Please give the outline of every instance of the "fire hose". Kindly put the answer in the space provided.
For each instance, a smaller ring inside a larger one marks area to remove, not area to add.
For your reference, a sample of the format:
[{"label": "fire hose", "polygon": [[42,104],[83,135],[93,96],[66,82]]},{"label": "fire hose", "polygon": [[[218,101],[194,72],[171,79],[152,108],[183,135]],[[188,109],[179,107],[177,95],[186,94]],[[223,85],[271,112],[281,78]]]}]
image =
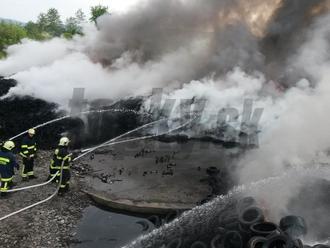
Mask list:
[{"label": "fire hose", "polygon": [[[50,200],[57,195],[58,192],[61,186],[63,173],[63,168],[65,160],[63,160],[63,162],[61,164],[60,175],[60,179],[57,187],[55,191],[52,195],[47,198],[43,200],[30,205],[21,209],[11,213],[7,215],[0,218],[0,222],[1,221],[15,215],[27,210],[41,204],[46,202]],[[71,154],[70,154],[66,156],[71,156]]]},{"label": "fire hose", "polygon": [[[141,127],[137,128],[119,136],[101,144],[93,148],[88,149],[81,155],[75,158],[73,161],[75,161],[84,156],[94,151],[99,148],[107,146],[109,146],[117,144],[130,142],[139,140],[143,140],[161,136],[175,131],[180,129],[186,126],[190,123],[194,121],[197,117],[195,115],[195,117],[188,121],[178,127],[171,129],[164,133],[160,134],[151,135],[142,137],[119,141],[115,142],[114,141],[119,139],[120,138],[133,132],[141,129],[152,124],[165,120],[169,120],[167,119],[162,119],[145,125]],[[4,216],[0,218],[0,221],[4,220],[10,217],[20,213],[27,210],[44,203],[50,200],[56,196],[58,192],[62,182],[62,174],[64,162],[64,159],[61,165],[60,176],[60,180],[55,192],[50,196],[45,199],[35,203],[16,211]],[[47,182],[41,184],[29,186],[22,188],[14,190],[16,191],[20,191],[24,190],[38,187],[46,185],[53,181],[58,174],[60,172],[57,172],[57,174]]]},{"label": "fire hose", "polygon": [[[135,129],[125,133],[110,140],[105,142],[100,145],[93,148],[86,149],[81,151],[83,154],[75,158],[73,161],[75,161],[93,151],[101,147],[112,145],[111,141],[112,142],[113,142],[127,135],[137,131],[141,129],[146,127],[164,120],[167,120],[165,119],[161,119],[147,124]],[[59,172],[57,172],[51,179],[46,182],[39,184],[28,186],[20,188],[13,189],[6,191],[9,192],[16,192],[39,187],[44,186],[50,183],[55,179]],[[126,142],[129,142],[131,140],[126,140]],[[180,128],[179,126],[178,130]],[[118,143],[113,143],[116,144]]]},{"label": "fire hose", "polygon": [[[82,115],[94,113],[98,113],[111,112],[109,111],[116,112],[132,112],[136,113],[137,112],[133,110],[119,109],[106,109],[104,110],[96,110],[81,112],[77,115]],[[33,127],[33,129],[37,129],[59,121],[73,117],[72,115],[67,115],[58,118]],[[29,131],[27,130],[24,131],[10,138],[9,140],[13,140],[27,133]],[[116,104],[117,102],[113,103],[115,104],[110,105],[110,107]]]}]

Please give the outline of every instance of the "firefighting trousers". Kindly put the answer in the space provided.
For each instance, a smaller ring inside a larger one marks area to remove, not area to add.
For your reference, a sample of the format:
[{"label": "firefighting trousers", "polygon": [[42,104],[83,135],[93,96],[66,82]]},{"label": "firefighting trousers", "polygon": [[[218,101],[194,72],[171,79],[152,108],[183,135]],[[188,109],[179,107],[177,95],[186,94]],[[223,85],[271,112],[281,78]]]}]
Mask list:
[{"label": "firefighting trousers", "polygon": [[34,166],[34,158],[26,159],[28,158],[23,158],[23,166],[22,175],[20,175],[24,178],[29,177],[34,175],[34,170],[33,172]]},{"label": "firefighting trousers", "polygon": [[0,192],[3,193],[7,192],[10,188],[12,185],[12,183],[13,177],[1,177],[0,182]]},{"label": "firefighting trousers", "polygon": [[[70,169],[63,169],[62,181],[61,183],[59,192],[64,192],[69,190],[69,185],[71,176]],[[58,183],[60,179],[60,178],[59,176],[58,179]]]}]

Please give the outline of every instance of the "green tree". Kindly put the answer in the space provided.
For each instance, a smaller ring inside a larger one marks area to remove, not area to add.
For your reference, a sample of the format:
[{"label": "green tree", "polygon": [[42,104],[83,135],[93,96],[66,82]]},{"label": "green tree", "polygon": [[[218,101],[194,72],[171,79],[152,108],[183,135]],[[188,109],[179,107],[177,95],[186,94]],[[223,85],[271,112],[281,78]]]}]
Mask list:
[{"label": "green tree", "polygon": [[82,10],[83,9],[78,9],[76,13],[75,12],[75,17],[77,20],[79,24],[81,24],[85,22],[86,20],[86,16]]},{"label": "green tree", "polygon": [[76,35],[76,34],[83,35],[82,25],[85,21],[85,16],[84,12],[80,9],[76,12],[75,17],[73,17],[67,18],[66,22],[65,27],[64,37],[69,39]]},{"label": "green tree", "polygon": [[31,21],[24,26],[24,27],[27,33],[27,37],[34,40],[44,40],[46,37],[39,25]]},{"label": "green tree", "polygon": [[61,18],[57,9],[53,8],[50,9],[46,12],[48,13],[42,13],[39,15],[37,23],[42,31],[45,32],[46,32],[52,37],[56,37],[61,36],[64,31],[64,26],[61,20]]},{"label": "green tree", "polygon": [[69,33],[73,35],[79,33],[80,33],[81,29],[81,27],[80,27],[78,22],[76,18],[72,17],[71,17],[66,20],[65,31],[65,33]]},{"label": "green tree", "polygon": [[17,24],[10,23],[0,22],[0,58],[5,56],[6,55],[5,50],[8,46],[19,43],[23,38],[27,37],[27,33],[25,29],[21,26]]},{"label": "green tree", "polygon": [[91,16],[90,21],[95,22],[93,23],[97,24],[97,19],[101,16],[107,14],[109,14],[108,9],[108,7],[106,6],[99,5],[91,7]]}]

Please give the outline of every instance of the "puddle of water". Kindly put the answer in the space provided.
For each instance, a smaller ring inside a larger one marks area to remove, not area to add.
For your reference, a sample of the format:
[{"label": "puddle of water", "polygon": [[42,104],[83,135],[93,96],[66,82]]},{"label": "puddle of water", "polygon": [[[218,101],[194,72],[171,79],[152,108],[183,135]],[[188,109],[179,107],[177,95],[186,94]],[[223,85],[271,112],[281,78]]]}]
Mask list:
[{"label": "puddle of water", "polygon": [[84,210],[84,214],[83,217],[78,224],[76,237],[75,235],[74,239],[80,242],[71,246],[75,248],[88,248],[92,247],[97,248],[118,248],[123,246],[129,243],[135,239],[142,234],[142,227],[135,222],[144,219],[138,217],[121,214],[103,210],[94,206],[90,206]]}]

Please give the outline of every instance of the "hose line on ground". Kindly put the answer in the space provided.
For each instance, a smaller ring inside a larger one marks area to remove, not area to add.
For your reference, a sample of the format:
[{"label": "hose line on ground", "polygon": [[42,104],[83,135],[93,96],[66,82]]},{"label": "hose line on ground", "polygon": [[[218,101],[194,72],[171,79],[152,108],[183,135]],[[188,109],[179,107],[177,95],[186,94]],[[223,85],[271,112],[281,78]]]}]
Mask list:
[{"label": "hose line on ground", "polygon": [[20,188],[16,188],[5,191],[7,192],[14,192],[30,189],[39,187],[44,186],[50,183],[58,176],[59,172],[57,172],[52,178],[47,181],[46,182],[34,185],[32,185]]},{"label": "hose line on ground", "polygon": [[[194,121],[197,117],[196,117],[192,119],[183,124],[178,127],[161,134],[152,135],[136,138],[125,140],[114,142],[114,141],[127,135],[131,133],[146,127],[152,124],[159,122],[163,120],[169,120],[167,119],[162,119],[145,125],[141,127],[137,128],[119,136],[93,148],[87,149],[87,151],[73,160],[74,161],[94,151],[99,148],[112,145],[128,142],[152,138],[164,135],[180,129],[186,126],[190,123]],[[55,192],[52,195],[45,199],[41,201],[35,203],[16,211],[4,216],[0,218],[0,221],[4,220],[10,217],[20,213],[27,210],[44,203],[50,200],[56,196],[61,186],[63,173],[64,159],[61,165],[60,176],[60,180]],[[19,191],[27,189],[34,188],[46,185],[52,181],[58,174],[58,171],[55,176],[47,182],[37,185],[28,186],[20,189],[12,190],[11,192],[15,191]]]},{"label": "hose line on ground", "polygon": [[[41,201],[40,201],[28,206],[16,211],[4,216],[0,218],[0,221],[4,220],[10,217],[20,213],[34,207],[46,202],[50,200],[57,195],[58,192],[61,186],[62,182],[63,172],[63,168],[65,160],[64,159],[61,165],[60,174],[60,178],[59,183],[57,187],[55,192],[52,195],[45,199]],[[73,154],[70,154],[67,156],[71,156]]]}]

